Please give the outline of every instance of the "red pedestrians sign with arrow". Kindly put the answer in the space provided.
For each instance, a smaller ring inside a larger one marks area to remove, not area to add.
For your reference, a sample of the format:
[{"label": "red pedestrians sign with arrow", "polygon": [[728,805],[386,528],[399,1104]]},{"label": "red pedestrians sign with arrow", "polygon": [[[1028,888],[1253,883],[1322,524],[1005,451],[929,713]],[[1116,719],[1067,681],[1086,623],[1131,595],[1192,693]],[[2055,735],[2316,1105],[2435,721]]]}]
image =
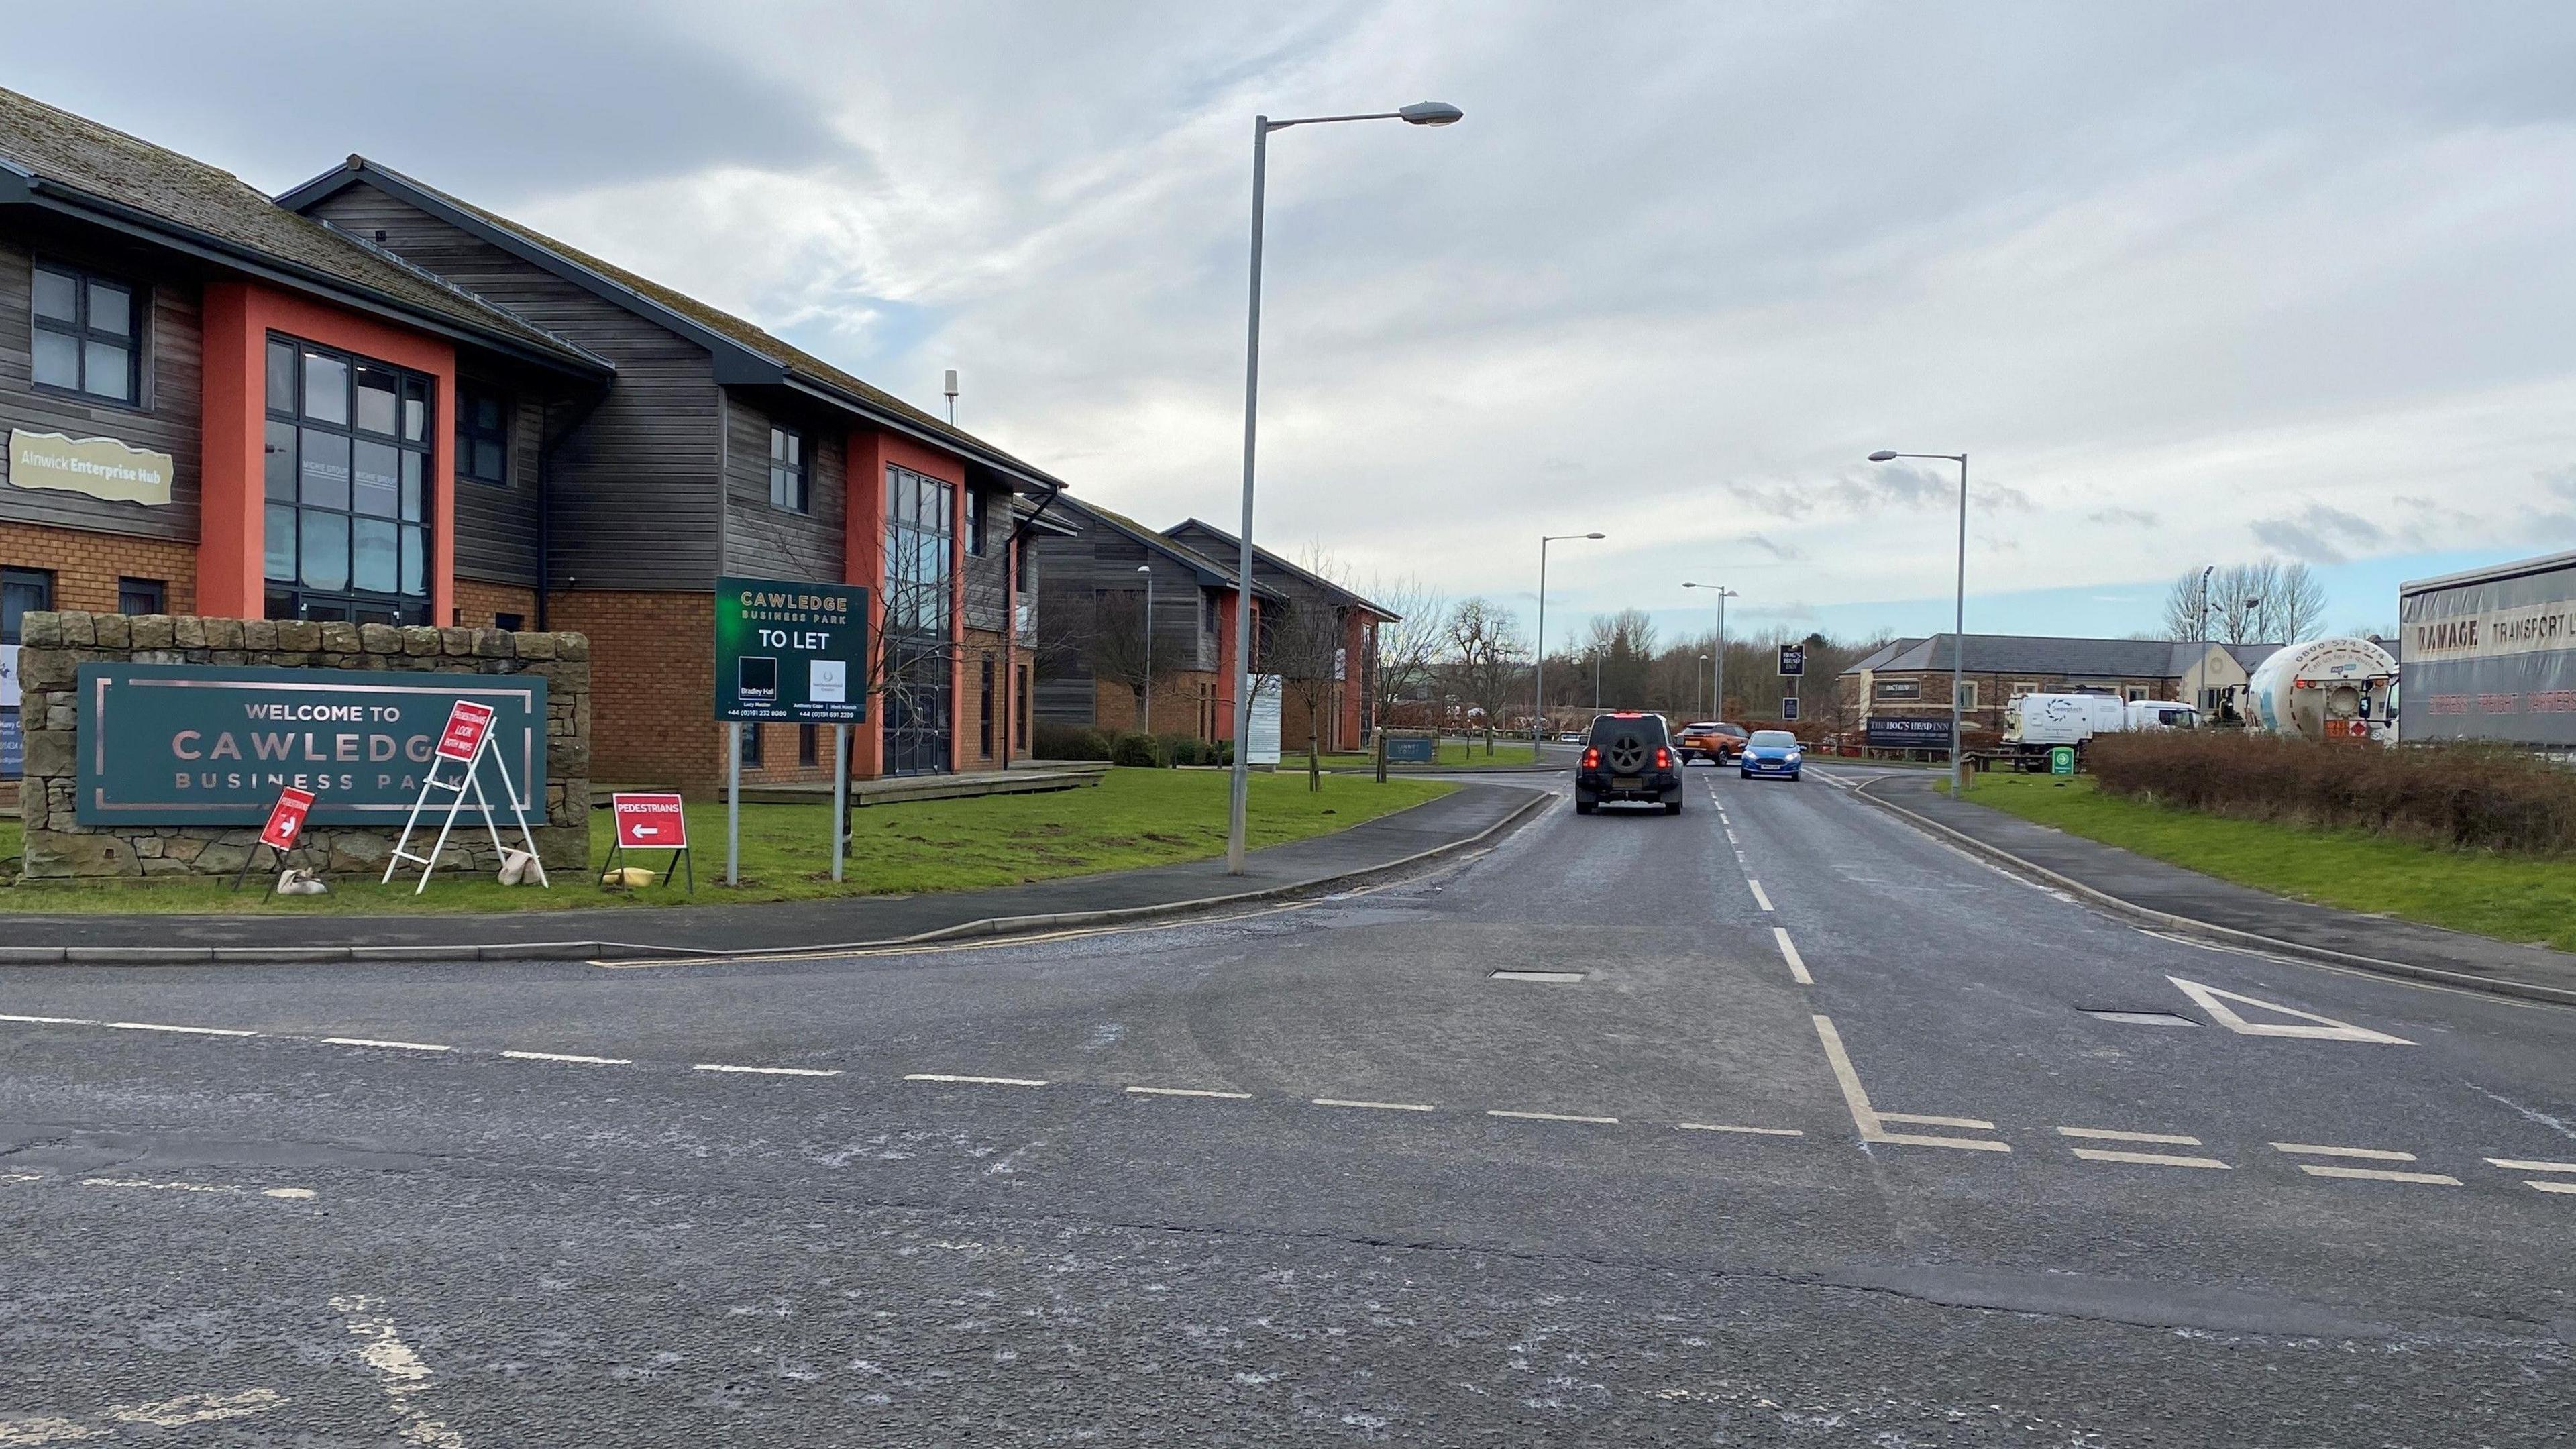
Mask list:
[{"label": "red pedestrians sign with arrow", "polygon": [[312,792],[292,787],[283,787],[260,834],[258,842],[269,846],[281,855],[294,849],[315,798]]},{"label": "red pedestrians sign with arrow", "polygon": [[495,711],[491,706],[460,699],[453,706],[437,746],[436,755],[449,760],[470,763],[474,760],[493,723]]},{"label": "red pedestrians sign with arrow", "polygon": [[674,793],[617,793],[612,795],[612,814],[616,831],[616,845],[626,849],[661,849],[687,847],[686,825],[681,795]]}]

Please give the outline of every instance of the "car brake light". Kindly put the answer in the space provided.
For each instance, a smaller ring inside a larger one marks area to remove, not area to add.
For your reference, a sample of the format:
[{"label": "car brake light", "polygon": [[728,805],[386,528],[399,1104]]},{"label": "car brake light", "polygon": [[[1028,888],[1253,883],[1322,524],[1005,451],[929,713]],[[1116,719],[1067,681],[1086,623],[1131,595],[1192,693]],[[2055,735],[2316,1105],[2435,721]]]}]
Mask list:
[{"label": "car brake light", "polygon": [[1668,747],[1658,747],[1656,753],[1656,765],[1658,769],[1667,769],[1671,767],[1672,761],[1672,753]]},{"label": "car brake light", "polygon": [[1581,759],[1581,767],[1588,770],[1598,768],[1602,755],[1597,747],[1586,749]]}]

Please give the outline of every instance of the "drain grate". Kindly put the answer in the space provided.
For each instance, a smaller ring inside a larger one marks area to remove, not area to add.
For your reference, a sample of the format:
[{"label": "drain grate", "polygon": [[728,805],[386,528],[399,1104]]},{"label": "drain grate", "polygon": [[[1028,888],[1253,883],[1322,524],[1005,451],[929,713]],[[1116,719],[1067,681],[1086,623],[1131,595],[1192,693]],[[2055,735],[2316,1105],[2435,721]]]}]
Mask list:
[{"label": "drain grate", "polygon": [[2188,1017],[2165,1011],[2140,1010],[2082,1009],[2083,1014],[2100,1020],[2137,1025],[2177,1027],[2197,1027],[2200,1023]]},{"label": "drain grate", "polygon": [[1555,971],[1500,969],[1489,972],[1489,979],[1507,981],[1531,982],[1549,984],[1574,984],[1586,980],[1586,973],[1577,971]]}]

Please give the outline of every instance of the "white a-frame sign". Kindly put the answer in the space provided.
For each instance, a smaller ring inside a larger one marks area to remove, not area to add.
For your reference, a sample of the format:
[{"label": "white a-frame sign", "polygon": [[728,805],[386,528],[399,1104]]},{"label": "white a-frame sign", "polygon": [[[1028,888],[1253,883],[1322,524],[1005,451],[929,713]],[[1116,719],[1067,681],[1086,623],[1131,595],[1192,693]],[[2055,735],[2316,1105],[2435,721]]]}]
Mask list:
[{"label": "white a-frame sign", "polygon": [[[529,863],[540,886],[550,888],[506,763],[493,744],[494,707],[461,699],[454,704],[434,752],[420,792],[380,884],[389,883],[404,862],[418,863],[423,870],[414,894],[424,891],[470,788],[497,852],[506,856],[510,849],[502,840],[479,778],[479,767],[486,758],[499,774],[504,796],[511,806]],[[409,852],[408,845],[434,790],[453,792],[436,842],[427,857]],[[441,778],[441,771],[452,762],[460,768],[453,784]]]}]

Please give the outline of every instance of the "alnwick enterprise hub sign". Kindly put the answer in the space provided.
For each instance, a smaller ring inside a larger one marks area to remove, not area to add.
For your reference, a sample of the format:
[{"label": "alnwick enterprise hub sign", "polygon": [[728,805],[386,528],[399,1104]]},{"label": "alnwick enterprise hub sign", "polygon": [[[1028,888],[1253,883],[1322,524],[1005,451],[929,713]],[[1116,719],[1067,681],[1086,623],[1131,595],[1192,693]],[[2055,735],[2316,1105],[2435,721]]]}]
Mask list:
[{"label": "alnwick enterprise hub sign", "polygon": [[[78,669],[77,818],[83,825],[260,825],[283,787],[311,791],[313,824],[400,824],[416,800],[451,707],[460,698],[492,706],[494,739],[529,814],[543,811],[547,681],[534,675],[490,676],[395,672],[86,663]],[[486,773],[482,783],[496,811],[507,810],[497,775]]]}]

